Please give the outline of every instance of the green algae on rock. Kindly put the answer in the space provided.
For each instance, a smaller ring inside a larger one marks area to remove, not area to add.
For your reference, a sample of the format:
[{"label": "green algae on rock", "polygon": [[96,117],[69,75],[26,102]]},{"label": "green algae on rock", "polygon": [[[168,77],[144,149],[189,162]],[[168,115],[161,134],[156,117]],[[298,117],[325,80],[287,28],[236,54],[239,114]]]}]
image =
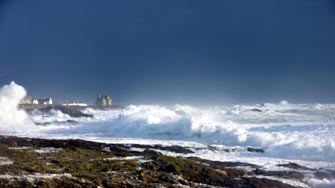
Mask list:
[{"label": "green algae on rock", "polygon": [[[137,151],[131,151],[126,145],[118,144],[107,144],[78,140],[50,140],[27,138],[23,138],[4,136],[0,136],[0,157],[8,162],[0,165],[0,186],[3,187],[276,187],[281,188],[285,187],[290,188],[292,186],[273,180],[262,178],[255,178],[248,172],[231,167],[233,166],[226,167],[225,163],[202,160],[198,158],[184,158],[165,156],[158,152],[154,151],[155,147],[145,146],[141,148],[146,148],[143,152]],[[186,151],[180,148],[177,150]]]}]

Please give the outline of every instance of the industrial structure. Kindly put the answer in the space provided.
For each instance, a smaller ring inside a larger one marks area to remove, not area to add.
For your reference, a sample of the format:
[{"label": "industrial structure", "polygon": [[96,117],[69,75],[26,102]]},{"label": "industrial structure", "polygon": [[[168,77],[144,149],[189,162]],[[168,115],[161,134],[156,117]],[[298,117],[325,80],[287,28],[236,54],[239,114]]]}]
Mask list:
[{"label": "industrial structure", "polygon": [[110,96],[104,95],[99,95],[97,99],[96,104],[98,106],[112,106],[112,100]]}]

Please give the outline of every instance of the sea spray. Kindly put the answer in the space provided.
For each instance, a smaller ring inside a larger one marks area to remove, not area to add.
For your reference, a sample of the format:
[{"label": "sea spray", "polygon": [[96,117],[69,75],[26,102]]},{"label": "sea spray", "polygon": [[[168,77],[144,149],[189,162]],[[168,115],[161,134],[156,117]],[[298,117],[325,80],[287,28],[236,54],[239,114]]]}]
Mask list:
[{"label": "sea spray", "polygon": [[0,90],[0,133],[3,134],[10,134],[24,132],[29,131],[29,129],[33,128],[33,124],[24,110],[22,110],[18,109],[18,105],[21,99],[23,99],[26,95],[26,90],[21,86],[12,81],[9,85],[4,85]]},{"label": "sea spray", "polygon": [[[57,138],[81,138],[93,140],[118,140],[122,139],[131,140],[136,143],[138,139],[153,139],[168,142],[172,141],[196,142],[201,144],[220,145],[228,147],[251,147],[262,148],[266,151],[261,155],[267,157],[304,160],[313,161],[324,161],[335,162],[335,141],[334,137],[335,129],[335,105],[331,104],[322,104],[316,109],[314,104],[268,104],[244,105],[238,105],[239,113],[235,113],[237,106],[217,107],[196,107],[176,105],[172,106],[146,105],[129,105],[122,109],[108,110],[87,109],[82,112],[93,114],[95,118],[70,118],[77,123],[68,123],[68,117],[61,114],[62,113],[32,115],[32,120],[40,122],[48,122],[54,117],[58,122],[54,124],[43,125],[43,130],[38,133],[42,136]],[[66,122],[59,125],[59,121]]]}]

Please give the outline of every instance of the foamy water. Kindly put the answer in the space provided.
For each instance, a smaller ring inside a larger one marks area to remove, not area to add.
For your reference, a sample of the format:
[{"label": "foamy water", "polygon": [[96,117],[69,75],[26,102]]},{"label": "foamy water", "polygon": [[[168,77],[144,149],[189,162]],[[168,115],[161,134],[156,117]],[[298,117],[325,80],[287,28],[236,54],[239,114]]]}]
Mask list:
[{"label": "foamy water", "polygon": [[228,107],[205,107],[199,108],[180,105],[171,106],[133,105],[128,106],[123,109],[106,111],[87,109],[82,112],[94,114],[94,118],[72,118],[58,111],[53,111],[47,114],[35,112],[30,115],[33,122],[64,122],[68,120],[73,120],[79,123],[62,123],[40,126],[38,130],[31,133],[43,136],[88,138],[110,142],[123,140],[127,142],[142,140],[158,140],[162,143],[176,142],[181,141],[186,143],[193,142],[202,145],[215,145],[227,147],[253,147],[265,149],[263,156],[277,158],[312,161],[335,162],[335,105],[331,104],[284,104],[241,105]]},{"label": "foamy water", "polygon": [[11,82],[11,83],[0,88],[0,133],[6,134],[7,133],[15,133],[20,132],[23,130],[29,130],[34,128],[34,124],[30,120],[30,119],[24,110],[19,110],[17,107],[18,103],[19,105],[20,100],[26,96],[26,92],[24,88],[22,86],[18,85],[14,82]]},{"label": "foamy water", "polygon": [[[335,104],[290,104],[286,100],[276,104],[272,103],[248,105],[197,107],[184,105],[163,106],[157,105],[128,105],[124,109],[110,110],[102,110],[86,109],[82,112],[93,114],[95,118],[73,118],[56,110],[46,113],[36,111],[30,112],[27,120],[25,113],[15,108],[0,109],[0,129],[7,134],[23,136],[47,138],[74,138],[111,143],[132,143],[174,145],[186,146],[196,153],[186,155],[163,151],[162,152],[169,155],[196,156],[206,159],[222,161],[234,161],[247,162],[260,165],[267,169],[278,170],[278,164],[293,162],[310,167],[319,168],[335,169]],[[0,106],[5,104],[12,92],[16,92],[16,85],[11,85],[1,89],[0,94],[5,93],[7,98],[0,96]],[[310,179],[312,185],[318,183],[325,187],[334,186],[334,179],[320,180]],[[24,117],[18,122],[9,118],[5,118],[7,113]],[[31,125],[32,129],[22,128],[21,124],[31,122],[42,123],[42,125]],[[248,152],[247,147],[263,149],[265,153]],[[18,100],[23,94],[12,99],[11,105],[17,105]],[[216,150],[208,150],[208,145],[216,148]],[[8,125],[12,127],[10,131],[6,132]],[[12,89],[7,93],[8,87]],[[70,123],[66,120],[76,121]],[[234,152],[227,152],[229,149]],[[48,124],[43,125],[46,121]]]}]

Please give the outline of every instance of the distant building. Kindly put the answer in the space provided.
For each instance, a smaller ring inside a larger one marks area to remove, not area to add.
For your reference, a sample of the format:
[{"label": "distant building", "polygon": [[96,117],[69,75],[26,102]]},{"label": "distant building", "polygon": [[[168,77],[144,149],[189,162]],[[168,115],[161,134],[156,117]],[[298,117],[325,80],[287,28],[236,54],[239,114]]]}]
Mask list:
[{"label": "distant building", "polygon": [[33,106],[34,105],[38,105],[39,104],[38,99],[34,98],[32,101]]},{"label": "distant building", "polygon": [[31,96],[27,96],[25,97],[21,100],[19,104],[24,105],[52,105],[52,99],[50,98],[38,99],[30,97]]},{"label": "distant building", "polygon": [[65,102],[60,105],[64,106],[88,106],[88,104],[79,102],[72,101],[74,102]]},{"label": "distant building", "polygon": [[110,96],[107,96],[99,95],[97,99],[96,104],[98,106],[112,106],[112,100]]},{"label": "distant building", "polygon": [[45,98],[43,99],[35,99],[35,101],[33,101],[33,104],[35,104],[37,100],[37,103],[39,105],[52,105],[52,99],[50,98]]},{"label": "distant building", "polygon": [[19,104],[24,105],[28,104],[32,104],[33,100],[33,98],[29,96],[27,96],[22,99],[21,100]]}]

